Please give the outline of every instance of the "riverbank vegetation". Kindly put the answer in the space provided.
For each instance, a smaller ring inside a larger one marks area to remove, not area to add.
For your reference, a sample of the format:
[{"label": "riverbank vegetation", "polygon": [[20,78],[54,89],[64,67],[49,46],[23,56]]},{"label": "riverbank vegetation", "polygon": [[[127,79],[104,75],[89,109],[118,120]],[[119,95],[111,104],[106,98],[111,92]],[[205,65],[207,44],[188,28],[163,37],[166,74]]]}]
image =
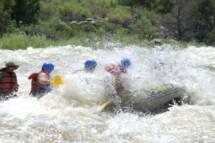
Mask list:
[{"label": "riverbank vegetation", "polygon": [[195,42],[204,43],[208,45],[215,45],[215,0],[128,0],[0,0],[0,48],[15,49],[25,48],[30,46],[35,47],[45,47],[53,45],[77,44],[82,45],[95,44],[99,41],[118,41],[133,44],[137,42],[150,41],[154,39],[160,39],[165,42],[169,39],[184,42]]}]

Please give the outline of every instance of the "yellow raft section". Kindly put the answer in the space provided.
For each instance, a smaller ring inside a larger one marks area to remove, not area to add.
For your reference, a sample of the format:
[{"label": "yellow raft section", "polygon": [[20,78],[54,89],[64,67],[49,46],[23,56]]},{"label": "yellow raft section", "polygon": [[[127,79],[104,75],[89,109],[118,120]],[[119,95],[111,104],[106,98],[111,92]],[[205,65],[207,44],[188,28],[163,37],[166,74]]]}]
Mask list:
[{"label": "yellow raft section", "polygon": [[102,111],[106,111],[107,110],[112,109],[113,105],[113,101],[109,99],[109,100],[100,105],[99,110]]}]

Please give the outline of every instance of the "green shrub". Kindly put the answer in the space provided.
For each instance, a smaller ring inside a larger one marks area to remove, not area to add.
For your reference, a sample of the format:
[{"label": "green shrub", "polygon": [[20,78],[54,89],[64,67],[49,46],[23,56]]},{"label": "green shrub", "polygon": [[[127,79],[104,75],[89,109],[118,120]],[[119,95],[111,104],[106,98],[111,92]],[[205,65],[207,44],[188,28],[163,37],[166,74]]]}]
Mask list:
[{"label": "green shrub", "polygon": [[136,21],[135,22],[132,26],[133,31],[136,35],[137,33],[141,39],[153,39],[155,34],[158,30],[158,29],[153,22],[153,17],[155,16],[153,12],[147,10],[143,10],[140,14]]},{"label": "green shrub", "polygon": [[115,23],[124,23],[126,21],[130,21],[132,18],[132,16],[131,16],[129,7],[120,5],[116,5],[115,7],[109,9],[109,11],[107,15],[107,16],[109,19],[111,21]]},{"label": "green shrub", "polygon": [[29,44],[27,45],[37,48],[46,47],[51,45],[55,42],[46,39],[44,36],[32,36],[34,37],[29,37]]},{"label": "green shrub", "polygon": [[14,21],[11,20],[11,16],[12,10],[15,4],[15,1],[13,0],[0,0],[0,36],[4,33],[13,31],[15,26],[16,26]]},{"label": "green shrub", "polygon": [[207,35],[206,43],[210,44],[214,46],[215,46],[215,26],[214,28],[211,32],[210,31]]},{"label": "green shrub", "polygon": [[101,36],[102,35],[104,35],[108,33],[114,33],[117,29],[117,25],[112,23],[105,20],[102,20],[96,23],[96,33]]},{"label": "green shrub", "polygon": [[73,29],[72,26],[60,20],[56,19],[51,19],[47,21],[42,21],[36,25],[33,25],[29,26],[21,27],[21,30],[26,32],[28,36],[42,35],[49,39],[55,39],[67,38],[73,36],[75,33],[75,31],[73,31],[77,29]]},{"label": "green shrub", "polygon": [[45,47],[50,45],[51,43],[52,45],[51,41],[47,40],[45,37],[41,36],[35,36],[31,37],[24,35],[11,34],[3,36],[0,40],[0,48],[5,49],[9,49],[13,50],[18,49],[24,49],[31,46],[36,48],[41,47]]},{"label": "green shrub", "polygon": [[118,0],[83,0],[85,1],[80,1],[82,6],[85,7],[91,8],[89,9],[91,10],[93,15],[97,15],[101,17],[106,17],[108,12],[108,8],[109,9],[113,6],[117,4],[118,4]]},{"label": "green shrub", "polygon": [[26,36],[20,35],[6,35],[1,39],[0,44],[1,42],[0,47],[1,48],[10,49],[14,50],[15,49],[25,48],[29,45],[27,45],[28,41],[29,40],[24,37]]},{"label": "green shrub", "polygon": [[70,2],[66,2],[62,4],[59,8],[59,10],[61,18],[65,21],[80,20],[85,20],[85,18],[90,16],[92,15],[91,10],[87,7],[81,7],[83,6],[79,3],[74,1],[68,1]]},{"label": "green shrub", "polygon": [[59,18],[59,13],[58,8],[59,10],[59,5],[61,4],[60,0],[53,0],[50,2],[51,1],[41,0],[41,4],[40,17],[42,20],[46,21],[50,19],[57,18]]},{"label": "green shrub", "polygon": [[74,24],[70,24],[72,25],[70,26],[72,30],[73,35],[75,36],[79,36],[83,30],[81,25]]}]

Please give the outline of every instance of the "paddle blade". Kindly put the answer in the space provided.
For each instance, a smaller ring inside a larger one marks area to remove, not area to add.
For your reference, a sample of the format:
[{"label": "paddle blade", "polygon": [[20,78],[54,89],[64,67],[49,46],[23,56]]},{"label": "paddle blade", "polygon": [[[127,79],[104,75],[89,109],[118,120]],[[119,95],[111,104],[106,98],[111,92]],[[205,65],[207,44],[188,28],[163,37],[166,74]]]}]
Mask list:
[{"label": "paddle blade", "polygon": [[51,81],[51,84],[54,86],[58,86],[64,84],[64,82],[61,76],[59,75],[55,75]]},{"label": "paddle blade", "polygon": [[108,109],[112,108],[113,104],[112,100],[109,100],[107,101],[100,106],[100,111],[108,110]]}]

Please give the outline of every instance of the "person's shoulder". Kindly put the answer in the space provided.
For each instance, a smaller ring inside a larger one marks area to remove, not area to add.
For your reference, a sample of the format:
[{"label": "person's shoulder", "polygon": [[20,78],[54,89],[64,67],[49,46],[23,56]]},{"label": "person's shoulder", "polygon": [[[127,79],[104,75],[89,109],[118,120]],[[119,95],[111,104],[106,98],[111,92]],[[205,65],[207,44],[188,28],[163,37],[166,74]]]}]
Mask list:
[{"label": "person's shoulder", "polygon": [[41,72],[37,75],[41,76],[45,76],[48,75],[44,72]]},{"label": "person's shoulder", "polygon": [[36,79],[38,77],[39,73],[40,72],[33,72],[35,73],[31,73],[28,78],[29,79]]}]

